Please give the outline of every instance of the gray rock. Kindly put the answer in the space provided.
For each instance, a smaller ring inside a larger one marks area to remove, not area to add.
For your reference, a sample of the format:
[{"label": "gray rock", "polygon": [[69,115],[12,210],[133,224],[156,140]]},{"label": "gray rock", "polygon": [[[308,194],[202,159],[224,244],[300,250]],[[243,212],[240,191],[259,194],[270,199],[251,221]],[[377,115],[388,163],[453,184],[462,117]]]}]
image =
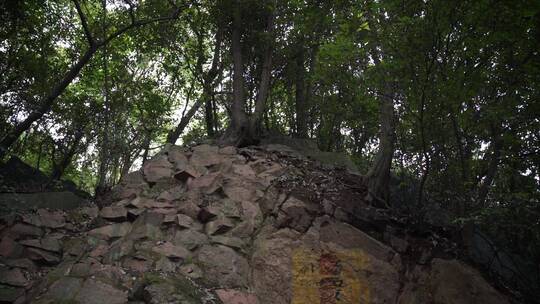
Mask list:
[{"label": "gray rock", "polygon": [[220,245],[216,245],[212,246],[208,245],[204,245],[198,252],[197,260],[203,271],[204,275],[204,279],[211,283],[228,288],[246,288],[248,284],[249,270],[249,266],[247,260],[232,249],[228,247]]},{"label": "gray rock", "polygon": [[107,240],[113,238],[123,237],[129,233],[132,227],[131,223],[125,222],[123,223],[119,223],[105,226],[101,227],[91,230],[88,234],[99,238]]},{"label": "gray rock", "polygon": [[241,238],[229,236],[219,235],[217,236],[212,236],[210,239],[211,243],[224,245],[228,247],[230,247],[236,250],[242,250],[243,248],[246,244]]},{"label": "gray rock", "polygon": [[175,245],[169,242],[164,242],[152,248],[152,251],[159,254],[163,255],[171,259],[175,260],[179,260],[183,261],[191,257],[191,255],[190,251],[185,248],[184,247],[179,245]]},{"label": "gray rock", "polygon": [[28,281],[21,270],[17,268],[9,269],[8,267],[4,267],[0,266],[0,283],[16,287],[24,287],[28,285],[29,283]]},{"label": "gray rock", "polygon": [[234,227],[234,225],[230,219],[226,218],[219,218],[217,219],[206,223],[206,233],[209,235],[215,235],[222,234],[228,231],[232,228]]},{"label": "gray rock", "polygon": [[41,237],[43,233],[43,230],[39,228],[34,226],[21,223],[16,224],[10,228],[9,233],[15,237],[17,238],[24,237]]},{"label": "gray rock", "polygon": [[191,229],[185,230],[180,230],[176,232],[174,238],[172,242],[175,245],[182,246],[192,251],[203,245],[208,243],[208,237],[204,234],[195,230]]},{"label": "gray rock", "polygon": [[175,216],[176,224],[181,228],[191,228],[193,225],[194,227],[194,222],[192,218],[186,215],[182,214],[178,214]]},{"label": "gray rock", "polygon": [[112,286],[96,280],[91,279],[87,279],[84,283],[82,287],[74,299],[76,301],[81,304],[101,304],[105,303],[110,304],[123,304],[128,302],[127,293],[126,291],[122,291]]},{"label": "gray rock", "polygon": [[15,303],[17,300],[25,295],[25,289],[2,285],[0,285],[0,303]]},{"label": "gray rock", "polygon": [[36,248],[31,248],[30,246],[27,250],[28,254],[28,258],[34,261],[38,262],[52,265],[60,263],[61,259],[59,255],[51,253],[47,251]]},{"label": "gray rock", "polygon": [[[46,293],[42,298],[45,300],[50,300],[52,303],[57,302],[65,301],[73,299],[79,291],[82,286],[84,280],[80,278],[68,277],[61,277],[51,285]],[[43,302],[47,304],[47,301]]]},{"label": "gray rock", "polygon": [[173,166],[168,160],[165,156],[160,156],[145,163],[143,170],[145,179],[150,183],[155,183],[163,179],[167,179],[171,177],[173,173]]},{"label": "gray rock", "polygon": [[108,206],[103,208],[100,212],[100,216],[105,219],[113,221],[122,221],[126,219],[127,217],[127,210],[125,207],[121,206]]},{"label": "gray rock", "polygon": [[50,238],[35,239],[27,240],[20,241],[19,243],[26,246],[42,249],[48,251],[57,253],[61,252],[62,248],[60,243],[57,239],[48,237]]}]

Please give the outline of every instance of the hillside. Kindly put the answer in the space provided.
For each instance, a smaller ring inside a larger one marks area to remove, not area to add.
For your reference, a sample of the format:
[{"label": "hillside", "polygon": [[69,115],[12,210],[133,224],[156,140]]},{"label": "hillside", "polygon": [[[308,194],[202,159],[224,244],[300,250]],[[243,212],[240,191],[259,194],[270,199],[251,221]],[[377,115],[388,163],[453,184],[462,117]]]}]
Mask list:
[{"label": "hillside", "polygon": [[510,298],[490,285],[477,270],[460,260],[460,245],[452,231],[437,230],[418,232],[390,210],[373,206],[365,201],[367,190],[364,177],[345,168],[313,161],[285,146],[275,145],[241,148],[201,145],[190,148],[170,146],[146,163],[140,171],[130,173],[107,196],[107,204],[100,210],[93,205],[70,211],[38,210],[32,213],[18,213],[3,217],[0,223],[0,303],[221,303],[226,304],[337,303],[511,303]]}]

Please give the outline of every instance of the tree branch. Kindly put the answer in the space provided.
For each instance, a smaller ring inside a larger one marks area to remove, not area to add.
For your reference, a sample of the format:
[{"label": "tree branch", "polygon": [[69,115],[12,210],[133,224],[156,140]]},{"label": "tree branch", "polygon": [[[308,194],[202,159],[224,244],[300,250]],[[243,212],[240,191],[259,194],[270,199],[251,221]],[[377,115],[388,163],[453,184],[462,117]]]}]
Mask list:
[{"label": "tree branch", "polygon": [[85,36],[90,46],[93,47],[96,43],[92,35],[87,22],[86,16],[82,10],[82,9],[78,0],[71,0],[74,2],[76,9],[77,12],[81,21]]},{"label": "tree branch", "polygon": [[110,41],[123,34],[129,30],[138,27],[153,23],[157,23],[176,19],[180,16],[181,8],[177,8],[170,16],[160,17],[151,19],[134,21],[120,29],[110,35],[105,39],[97,44],[98,47],[108,44]]}]

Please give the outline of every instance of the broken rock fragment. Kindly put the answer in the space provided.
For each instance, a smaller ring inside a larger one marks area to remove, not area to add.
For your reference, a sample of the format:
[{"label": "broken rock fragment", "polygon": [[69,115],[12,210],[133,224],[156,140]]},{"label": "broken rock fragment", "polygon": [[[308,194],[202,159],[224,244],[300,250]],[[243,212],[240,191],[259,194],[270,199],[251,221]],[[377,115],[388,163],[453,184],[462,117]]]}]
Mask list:
[{"label": "broken rock fragment", "polygon": [[65,218],[63,213],[59,211],[49,211],[45,209],[39,209],[37,213],[42,223],[43,228],[44,227],[51,228],[60,228],[64,226],[65,224]]},{"label": "broken rock fragment", "polygon": [[225,304],[257,304],[259,303],[257,299],[256,295],[236,290],[232,289],[217,289],[216,293],[221,301]]},{"label": "broken rock fragment", "polygon": [[16,287],[23,287],[27,286],[29,282],[28,281],[20,269],[16,268],[10,269],[6,267],[0,267],[0,283]]},{"label": "broken rock fragment", "polygon": [[176,245],[182,246],[192,251],[203,245],[208,243],[208,237],[204,234],[195,230],[191,229],[187,229],[185,230],[181,230],[177,231],[172,242]]},{"label": "broken rock fragment", "polygon": [[194,224],[194,220],[190,217],[186,215],[182,214],[177,214],[175,219],[178,226],[182,228],[189,228],[193,226]]},{"label": "broken rock fragment", "polygon": [[218,152],[218,148],[214,146],[205,145],[201,145],[193,148],[193,153],[190,159],[190,163],[195,166],[201,166],[205,167],[218,164],[222,161],[222,156]]},{"label": "broken rock fragment", "polygon": [[201,265],[203,271],[206,279],[211,282],[227,288],[246,288],[248,281],[249,266],[247,260],[232,249],[228,247],[220,245],[205,245],[198,251],[198,265]]},{"label": "broken rock fragment", "polygon": [[234,225],[230,219],[222,217],[215,220],[206,223],[206,231],[208,235],[215,235],[222,234],[228,231],[232,228],[234,227]]},{"label": "broken rock fragment", "polygon": [[0,256],[3,257],[7,258],[14,257],[12,258],[19,257],[20,257],[22,253],[24,248],[11,237],[9,236],[5,236],[1,239],[0,244]]},{"label": "broken rock fragment", "polygon": [[200,222],[205,223],[206,223],[215,218],[219,213],[217,209],[211,206],[208,206],[200,208],[197,218]]},{"label": "broken rock fragment", "polygon": [[113,221],[122,221],[126,219],[127,217],[127,210],[125,207],[121,206],[108,206],[103,208],[100,212],[100,216],[105,219]]},{"label": "broken rock fragment", "polygon": [[152,248],[152,251],[165,256],[174,260],[184,260],[191,256],[191,253],[185,248],[181,246],[175,245],[169,242],[164,242]]},{"label": "broken rock fragment", "polygon": [[17,239],[29,237],[41,237],[43,233],[43,230],[39,228],[34,226],[21,223],[17,223],[9,229],[9,234],[15,238]]},{"label": "broken rock fragment", "polygon": [[131,228],[131,223],[127,222],[119,223],[105,226],[94,229],[89,232],[89,235],[96,236],[96,237],[108,240],[108,239],[122,237],[126,235],[130,232]]},{"label": "broken rock fragment", "polygon": [[170,178],[173,172],[172,164],[168,160],[165,156],[161,156],[149,161],[144,165],[143,170],[145,178],[149,183],[155,183],[163,179]]},{"label": "broken rock fragment", "polygon": [[57,253],[61,251],[61,245],[58,239],[52,238],[47,238],[37,239],[25,240],[18,242],[23,245],[36,248],[41,249],[52,252],[56,252]]},{"label": "broken rock fragment", "polygon": [[87,279],[84,283],[82,287],[77,294],[75,298],[76,303],[85,304],[100,304],[104,303],[113,304],[124,304],[128,302],[127,291],[122,291],[110,285],[97,280],[91,279]]}]

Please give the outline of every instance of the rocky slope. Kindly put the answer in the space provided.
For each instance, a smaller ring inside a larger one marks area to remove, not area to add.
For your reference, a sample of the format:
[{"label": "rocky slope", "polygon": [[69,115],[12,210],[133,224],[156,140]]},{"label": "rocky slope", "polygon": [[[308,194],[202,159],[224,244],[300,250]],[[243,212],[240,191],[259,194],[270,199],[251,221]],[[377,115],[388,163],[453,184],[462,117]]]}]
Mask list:
[{"label": "rocky slope", "polygon": [[0,303],[222,303],[226,304],[333,303],[510,303],[507,299],[487,283],[477,271],[455,259],[456,246],[451,240],[437,233],[412,231],[403,221],[386,210],[371,206],[364,201],[366,190],[362,176],[311,161],[285,146],[271,145],[241,149],[200,145],[190,149],[171,146],[147,163],[140,172],[131,173],[110,194],[109,205],[100,209],[90,206],[66,212],[41,209],[33,213],[8,215],[0,223]]}]

